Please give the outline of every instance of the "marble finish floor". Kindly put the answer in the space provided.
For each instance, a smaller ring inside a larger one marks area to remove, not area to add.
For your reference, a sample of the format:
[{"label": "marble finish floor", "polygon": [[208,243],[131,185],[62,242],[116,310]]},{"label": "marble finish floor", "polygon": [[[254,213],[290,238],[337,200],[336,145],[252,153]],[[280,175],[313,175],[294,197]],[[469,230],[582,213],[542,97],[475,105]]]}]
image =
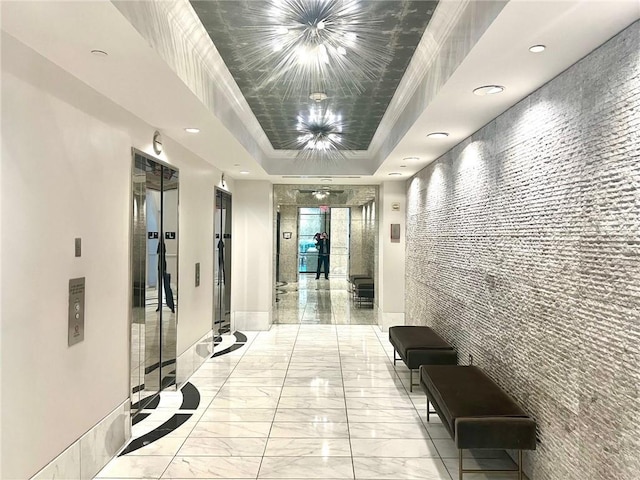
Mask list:
[{"label": "marble finish floor", "polygon": [[300,274],[298,283],[280,284],[276,288],[276,308],[274,314],[274,323],[281,324],[323,324],[346,325],[377,325],[377,319],[376,310],[370,302],[356,303],[352,298],[348,282],[345,278],[315,279],[315,274]]},{"label": "marble finish floor", "polygon": [[[394,370],[393,353],[386,334],[375,325],[300,325],[274,325],[270,331],[247,333],[247,341],[225,354],[209,359],[189,380],[199,393],[198,403],[181,412],[186,421],[161,438],[111,461],[96,477],[100,479],[337,479],[399,479],[454,480],[458,478],[457,449],[435,415],[426,423],[426,398],[419,388],[409,393],[409,371],[400,363]],[[179,392],[163,392],[155,413],[132,427],[134,438],[140,437],[173,415],[179,415],[186,403]],[[514,464],[504,451],[465,451],[465,468],[513,468]],[[465,475],[466,480],[509,479],[516,475]]]}]

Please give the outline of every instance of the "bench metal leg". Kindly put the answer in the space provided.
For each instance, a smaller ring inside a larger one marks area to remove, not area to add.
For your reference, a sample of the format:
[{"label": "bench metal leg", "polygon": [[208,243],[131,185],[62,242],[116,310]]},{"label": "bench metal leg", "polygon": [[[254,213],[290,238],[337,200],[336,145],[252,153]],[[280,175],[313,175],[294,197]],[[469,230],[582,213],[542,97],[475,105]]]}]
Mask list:
[{"label": "bench metal leg", "polygon": [[427,395],[427,417],[427,422],[431,421],[430,420],[430,414],[437,414],[437,412],[435,409],[433,410],[430,408],[431,404],[429,399]]},{"label": "bench metal leg", "polygon": [[396,364],[396,359],[397,361],[396,354],[396,350],[394,347],[394,354],[393,352],[394,359],[393,357],[394,363],[394,367]]},{"label": "bench metal leg", "polygon": [[413,390],[412,388],[413,386],[413,380],[412,382],[413,375],[413,371],[414,370],[410,369],[410,392],[414,391]]},{"label": "bench metal leg", "polygon": [[522,454],[522,450],[518,450],[518,480],[523,480],[523,473],[522,466],[523,468]]},{"label": "bench metal leg", "polygon": [[518,465],[516,469],[496,470],[486,469],[463,469],[463,460],[462,449],[458,449],[459,451],[459,480],[463,480],[463,473],[489,473],[500,474],[516,472],[518,473],[518,480],[523,480],[523,471],[522,450],[518,450]]}]

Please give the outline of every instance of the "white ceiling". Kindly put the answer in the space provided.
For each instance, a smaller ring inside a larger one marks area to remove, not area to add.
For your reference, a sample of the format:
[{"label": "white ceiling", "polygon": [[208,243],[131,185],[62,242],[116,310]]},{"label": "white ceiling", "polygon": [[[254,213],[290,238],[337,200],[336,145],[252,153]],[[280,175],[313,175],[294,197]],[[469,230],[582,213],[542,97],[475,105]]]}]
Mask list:
[{"label": "white ceiling", "polygon": [[[332,184],[372,184],[390,180],[403,181],[632,23],[640,18],[640,2],[636,0],[558,0],[511,0],[504,8],[388,155],[377,161],[373,151],[367,167],[355,161],[358,171],[350,170],[351,162],[344,162],[333,176]],[[315,183],[328,172],[305,165],[304,174],[312,178],[284,178],[280,175],[269,175],[263,167],[263,159],[252,157],[218,117],[212,114],[116,8],[108,1],[69,2],[46,1],[42,2],[1,1],[2,29],[56,64],[223,171],[230,177],[249,179],[268,179],[275,183]],[[499,95],[480,97],[473,95],[472,89],[485,84],[505,85],[506,91]],[[434,131],[446,131],[451,135],[443,140],[426,139],[426,134]],[[528,48],[535,44],[545,44],[548,50],[539,54],[529,53]],[[108,51],[109,57],[101,58],[89,53],[93,48]],[[188,134],[182,129],[195,125],[202,130],[198,135]],[[442,0],[443,4],[460,3],[464,0]],[[286,171],[293,175],[301,173],[288,166]],[[241,169],[251,171],[250,175],[240,176]],[[392,172],[401,172],[402,176],[388,176]],[[417,156],[420,160],[403,160]]]}]

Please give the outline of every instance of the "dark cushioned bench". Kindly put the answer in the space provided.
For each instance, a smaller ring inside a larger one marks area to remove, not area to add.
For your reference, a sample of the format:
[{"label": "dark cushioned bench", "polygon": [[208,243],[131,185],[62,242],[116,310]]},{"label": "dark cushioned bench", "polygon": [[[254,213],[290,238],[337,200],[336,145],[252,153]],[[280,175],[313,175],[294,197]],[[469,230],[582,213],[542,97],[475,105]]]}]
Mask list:
[{"label": "dark cushioned bench", "polygon": [[457,365],[457,351],[448,343],[434,331],[430,327],[424,326],[393,326],[389,328],[389,340],[394,348],[394,365],[396,365],[396,351],[407,367],[410,371],[410,391],[412,391],[413,383],[413,370],[417,370],[422,364],[434,364],[439,365],[443,364],[452,365]]},{"label": "dark cushioned bench", "polygon": [[358,302],[358,306],[361,306],[363,298],[369,300],[373,305],[374,291],[374,281],[370,278],[356,278],[353,283],[354,287],[354,301],[356,298]]},{"label": "dark cushioned bench", "polygon": [[367,280],[373,282],[373,280],[369,275],[365,274],[355,274],[349,276],[349,284],[353,299],[355,299],[356,289],[356,280]]},{"label": "dark cushioned bench", "polygon": [[518,404],[478,367],[472,366],[444,365],[421,365],[420,370],[420,384],[427,396],[427,422],[430,414],[429,402],[433,407],[454,440],[459,452],[459,480],[463,479],[463,473],[480,472],[489,472],[485,470],[464,470],[462,464],[462,449],[511,449],[518,450],[518,468],[513,472],[518,472],[518,478],[522,480],[522,450],[536,450],[536,422],[527,415]]},{"label": "dark cushioned bench", "polygon": [[371,277],[369,275],[365,274],[354,274],[349,276],[349,282],[352,284],[354,284],[355,280],[360,279],[371,279]]}]

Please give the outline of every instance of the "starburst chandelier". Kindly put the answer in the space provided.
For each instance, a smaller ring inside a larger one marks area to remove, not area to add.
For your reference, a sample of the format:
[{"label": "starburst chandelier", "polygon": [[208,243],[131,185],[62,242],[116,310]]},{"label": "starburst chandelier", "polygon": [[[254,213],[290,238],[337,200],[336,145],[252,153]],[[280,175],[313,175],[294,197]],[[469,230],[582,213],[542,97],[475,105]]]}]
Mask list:
[{"label": "starburst chandelier", "polygon": [[342,119],[341,115],[333,113],[329,108],[324,109],[320,106],[314,105],[309,110],[308,114],[303,114],[299,115],[297,120],[296,129],[298,135],[295,143],[294,148],[299,149],[298,158],[305,159],[323,158],[328,159],[344,159],[343,149],[347,147],[343,134],[345,123]]},{"label": "starburst chandelier", "polygon": [[364,80],[375,78],[392,57],[385,38],[381,33],[381,22],[373,18],[363,10],[357,0],[268,0],[266,8],[261,1],[249,4],[255,26],[239,32],[241,49],[246,68],[263,71],[259,87],[284,86],[285,96],[298,94],[306,97],[312,92],[338,91],[348,95],[362,93]]}]

